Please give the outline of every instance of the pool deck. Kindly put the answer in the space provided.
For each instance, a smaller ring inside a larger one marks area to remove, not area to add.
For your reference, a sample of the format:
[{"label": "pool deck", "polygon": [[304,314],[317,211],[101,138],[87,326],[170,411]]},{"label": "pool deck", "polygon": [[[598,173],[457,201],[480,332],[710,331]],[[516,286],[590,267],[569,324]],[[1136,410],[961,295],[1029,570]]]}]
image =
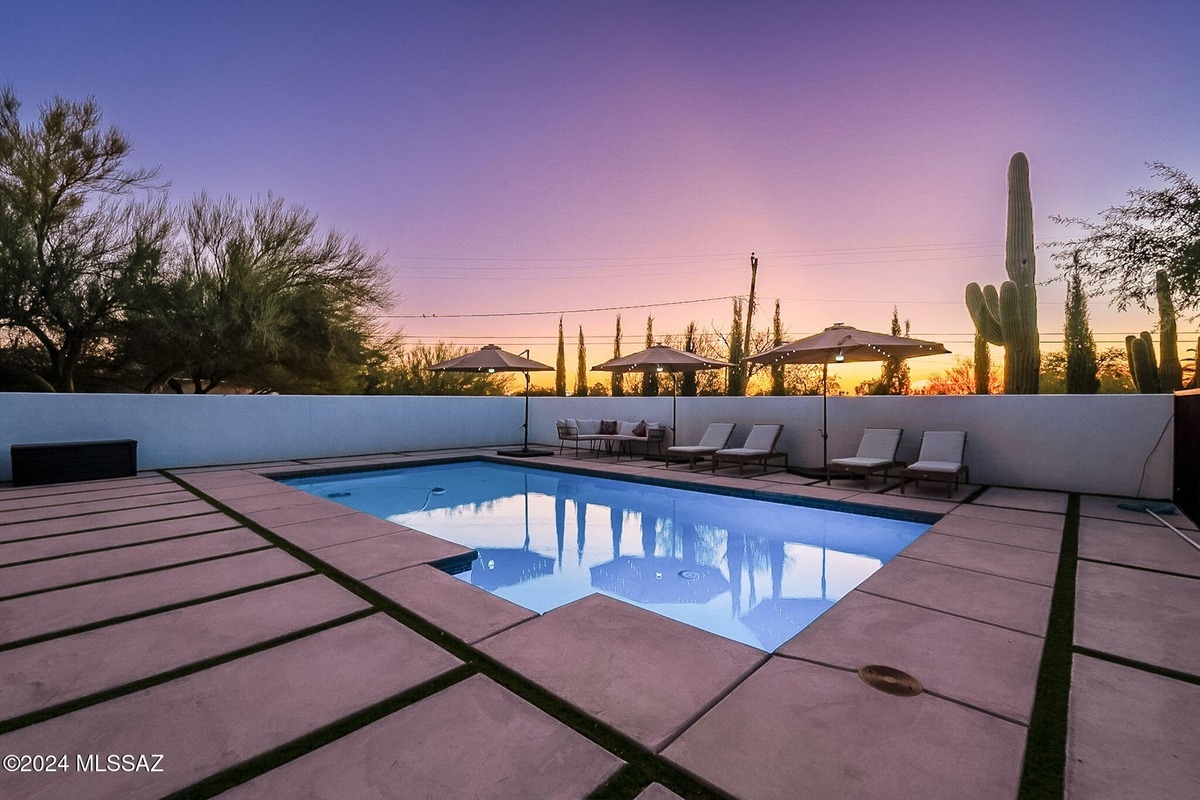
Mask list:
[{"label": "pool deck", "polygon": [[[471,551],[280,484],[270,477],[496,453],[484,450],[370,456],[143,473],[135,478],[0,490],[0,755],[55,756],[53,771],[0,771],[0,797],[515,797],[762,798],[1017,798],[1060,557],[1076,576],[1064,794],[1074,798],[1200,797],[1200,744],[1193,722],[1200,714],[1200,552],[1146,514],[1118,509],[1118,498],[963,485],[949,501],[939,484],[899,493],[895,481],[821,483],[780,471],[687,469],[686,465],[557,455],[520,461],[778,498],[798,497],[849,510],[866,506],[942,516],[928,532],[772,655],[596,594],[540,616],[450,577],[436,566],[461,562]],[[896,667],[919,679],[925,692],[904,698],[870,688],[856,674],[867,663]],[[1063,533],[1077,528],[1078,555],[1062,555]],[[1198,540],[1193,522],[1175,514],[1167,520]]]}]

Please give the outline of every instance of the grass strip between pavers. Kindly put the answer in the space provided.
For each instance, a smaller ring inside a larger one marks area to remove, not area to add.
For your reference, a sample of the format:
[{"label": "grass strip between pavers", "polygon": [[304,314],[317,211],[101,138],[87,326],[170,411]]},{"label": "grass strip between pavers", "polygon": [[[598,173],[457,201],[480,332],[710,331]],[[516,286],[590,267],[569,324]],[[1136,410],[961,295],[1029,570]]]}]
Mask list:
[{"label": "grass strip between pavers", "polygon": [[1059,563],[1052,595],[1051,608],[1027,739],[1023,769],[1018,798],[1022,800],[1037,800],[1063,797],[1066,759],[1066,745],[1072,662],[1080,499],[1079,493],[1070,493],[1066,510]]},{"label": "grass strip between pavers", "polygon": [[705,784],[651,752],[632,739],[566,703],[538,685],[450,635],[370,587],[334,569],[315,556],[179,478],[168,477],[278,547],[464,662],[463,666],[397,696],[203,780],[169,796],[173,798],[212,797],[334,741],[370,723],[413,704],[472,675],[480,673],[627,763],[590,796],[607,800],[632,800],[653,781],[661,784],[687,800],[724,800],[729,796]]}]

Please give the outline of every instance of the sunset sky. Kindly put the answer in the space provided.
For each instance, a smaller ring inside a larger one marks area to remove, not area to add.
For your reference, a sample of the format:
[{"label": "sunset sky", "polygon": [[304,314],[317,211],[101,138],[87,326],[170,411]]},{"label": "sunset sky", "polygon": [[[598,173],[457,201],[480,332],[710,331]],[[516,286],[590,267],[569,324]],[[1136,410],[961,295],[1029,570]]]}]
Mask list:
[{"label": "sunset sky", "polygon": [[[54,93],[76,100],[91,95],[134,142],[133,164],[160,166],[176,202],[202,191],[248,199],[272,191],[383,252],[398,298],[388,322],[414,340],[476,346],[493,342],[553,365],[558,316],[563,313],[572,383],[579,325],[583,327],[592,366],[611,356],[615,314],[622,314],[625,354],[642,348],[647,314],[658,334],[680,334],[687,322],[728,330],[731,296],[748,292],[750,251],[760,255],[756,327],[768,324],[776,297],[791,339],[839,322],[886,332],[894,303],[917,335],[969,357],[973,327],[962,300],[965,283],[1003,281],[1007,161],[1019,149],[1030,156],[1036,237],[1042,242],[1072,236],[1050,214],[1095,217],[1137,186],[1154,185],[1145,162],[1160,160],[1200,176],[1200,2],[1174,2],[717,2],[633,0],[331,3],[9,2],[0,27],[0,82],[14,86],[29,118]],[[1118,314],[1099,298],[1092,300],[1092,324],[1102,348],[1154,323],[1143,313]],[[1056,282],[1039,289],[1043,348],[1061,347],[1063,286]],[[913,363],[914,377],[950,365],[945,355]],[[1038,252],[1039,280],[1056,278],[1050,249]],[[1196,323],[1181,323],[1181,351],[1196,346]]]}]

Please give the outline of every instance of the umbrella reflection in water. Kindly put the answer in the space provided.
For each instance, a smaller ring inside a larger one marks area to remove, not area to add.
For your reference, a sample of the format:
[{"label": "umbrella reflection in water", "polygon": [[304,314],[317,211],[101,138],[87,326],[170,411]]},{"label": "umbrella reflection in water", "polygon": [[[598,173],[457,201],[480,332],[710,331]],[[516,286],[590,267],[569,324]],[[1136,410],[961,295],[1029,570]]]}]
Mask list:
[{"label": "umbrella reflection in water", "polygon": [[478,558],[471,564],[471,581],[472,585],[491,591],[501,587],[514,585],[554,573],[555,560],[530,550],[529,496],[527,474],[524,478],[524,518],[525,536],[523,546],[519,548],[477,548]]},{"label": "umbrella reflection in water", "polygon": [[706,565],[688,563],[678,558],[621,556],[611,561],[591,567],[591,582],[594,587],[641,603],[704,603],[729,590],[729,583],[718,568]]}]

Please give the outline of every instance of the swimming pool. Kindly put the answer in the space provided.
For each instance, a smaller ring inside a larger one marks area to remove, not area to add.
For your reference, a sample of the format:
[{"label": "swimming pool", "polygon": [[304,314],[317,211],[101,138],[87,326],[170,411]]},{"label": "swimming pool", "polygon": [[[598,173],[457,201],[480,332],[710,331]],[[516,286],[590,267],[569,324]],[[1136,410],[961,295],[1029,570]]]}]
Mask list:
[{"label": "swimming pool", "polygon": [[285,483],[353,508],[476,549],[480,557],[458,577],[539,614],[597,591],[707,631],[771,652],[793,636],[924,532],[926,524],[527,467],[481,462],[462,462],[369,472],[290,479]]}]

